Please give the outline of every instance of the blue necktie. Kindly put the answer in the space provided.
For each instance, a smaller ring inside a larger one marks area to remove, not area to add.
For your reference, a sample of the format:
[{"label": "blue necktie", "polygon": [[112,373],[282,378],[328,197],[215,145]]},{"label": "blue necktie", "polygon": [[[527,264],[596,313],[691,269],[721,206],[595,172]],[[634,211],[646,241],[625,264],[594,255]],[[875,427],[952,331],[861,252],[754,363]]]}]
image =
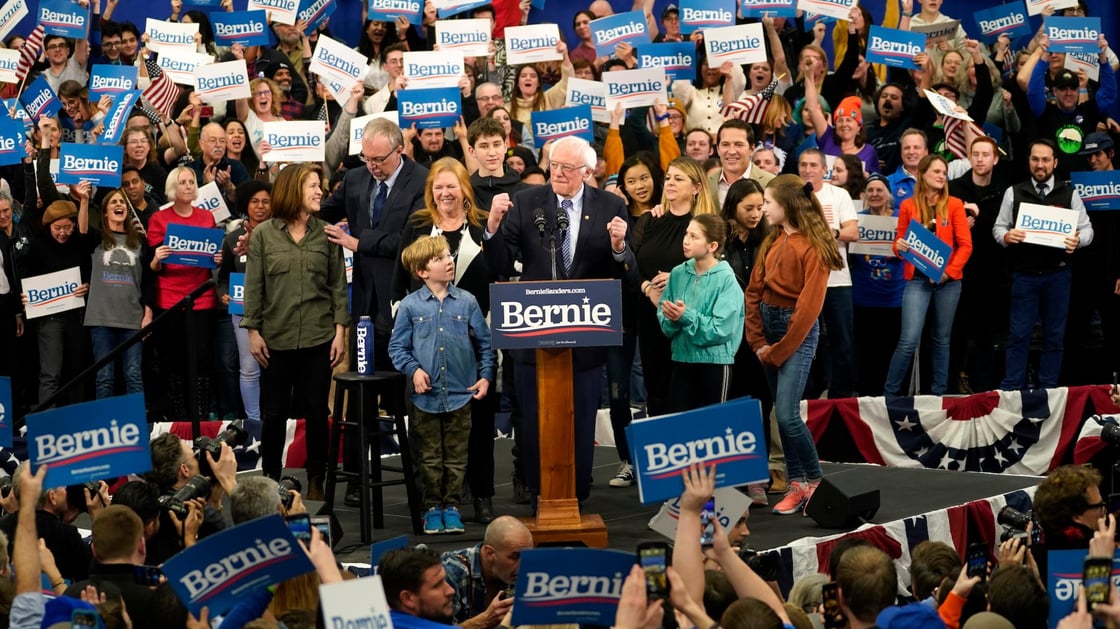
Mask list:
[{"label": "blue necktie", "polygon": [[562,200],[560,209],[568,215],[568,227],[563,235],[563,243],[562,247],[563,265],[565,277],[570,276],[572,265],[572,256],[574,244],[572,243],[571,232],[571,212],[573,205],[572,200]]},{"label": "blue necktie", "polygon": [[370,225],[373,229],[378,226],[383,208],[387,197],[388,187],[386,183],[382,182],[376,182],[377,192],[375,196],[371,199],[370,208]]}]

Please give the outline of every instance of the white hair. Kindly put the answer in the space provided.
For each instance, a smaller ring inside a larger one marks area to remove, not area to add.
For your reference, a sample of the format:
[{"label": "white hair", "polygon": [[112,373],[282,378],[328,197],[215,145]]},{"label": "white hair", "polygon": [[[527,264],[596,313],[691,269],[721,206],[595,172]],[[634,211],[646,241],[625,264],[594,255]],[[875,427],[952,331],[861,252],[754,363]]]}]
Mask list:
[{"label": "white hair", "polygon": [[552,148],[551,154],[555,155],[557,151],[564,147],[570,147],[570,150],[582,157],[583,165],[590,170],[594,170],[597,164],[597,156],[595,151],[586,140],[573,136],[565,136],[554,142]]},{"label": "white hair", "polygon": [[165,185],[165,195],[168,200],[174,202],[177,200],[177,182],[179,174],[184,171],[188,172],[195,178],[197,187],[197,174],[189,167],[184,165],[174,168],[168,175]]}]

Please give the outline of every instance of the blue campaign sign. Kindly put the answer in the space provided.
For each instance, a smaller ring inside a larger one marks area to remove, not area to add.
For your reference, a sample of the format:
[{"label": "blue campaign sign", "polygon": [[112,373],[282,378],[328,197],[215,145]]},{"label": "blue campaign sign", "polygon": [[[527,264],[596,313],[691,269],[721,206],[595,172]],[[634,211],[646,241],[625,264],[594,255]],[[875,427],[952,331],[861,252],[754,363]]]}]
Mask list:
[{"label": "blue campaign sign", "polygon": [[796,0],[742,0],[740,6],[744,18],[759,18],[767,16],[792,18],[796,16]]},{"label": "blue campaign sign", "polygon": [[303,34],[308,35],[317,30],[321,24],[329,18],[335,10],[336,6],[335,0],[301,0],[297,12],[297,20],[307,20],[307,25]]},{"label": "blue campaign sign", "polygon": [[1099,53],[1098,38],[1101,32],[1101,23],[1099,17],[1062,17],[1052,16],[1045,19],[1044,24],[1046,34],[1049,39],[1049,46],[1048,51],[1052,53]]},{"label": "blue campaign sign", "polygon": [[70,143],[63,143],[60,147],[58,176],[56,183],[73,184],[89,181],[94,185],[113,188],[119,187],[123,162],[123,147],[119,145],[106,146]]},{"label": "blue campaign sign", "polygon": [[1117,180],[1113,171],[1085,171],[1071,173],[1071,182],[1088,211],[1109,210],[1120,210],[1120,181]]},{"label": "blue campaign sign", "polygon": [[453,127],[460,116],[462,111],[460,90],[456,87],[403,90],[397,92],[400,126],[405,127],[415,124],[417,129]]},{"label": "blue campaign sign", "polygon": [[612,56],[618,44],[625,42],[636,48],[651,44],[651,38],[647,30],[644,14],[641,10],[637,10],[592,20],[590,26],[592,36],[596,51],[599,56]]},{"label": "blue campaign sign", "polygon": [[114,95],[120,94],[138,89],[138,67],[129,65],[119,65],[97,64],[92,67],[89,84],[90,102],[97,103],[101,96],[105,94]]},{"label": "blue campaign sign", "polygon": [[54,91],[46,80],[45,76],[41,75],[27,87],[19,96],[20,102],[30,119],[34,121],[41,117],[53,117],[61,108],[61,102]]},{"label": "blue campaign sign", "polygon": [[925,52],[926,36],[922,33],[914,33],[872,25],[870,29],[866,56],[866,60],[870,63],[879,63],[889,66],[910,69],[919,68],[913,59],[917,54]]},{"label": "blue campaign sign", "polygon": [[681,26],[687,29],[699,29],[713,27],[730,26],[735,24],[736,0],[681,0],[680,7],[680,16]]},{"label": "blue campaign sign", "polygon": [[50,487],[79,484],[95,480],[145,472],[151,469],[148,429],[143,394],[132,394],[62,407],[28,415],[26,421],[29,459],[34,467],[44,464],[50,465],[43,486]]},{"label": "blue campaign sign", "polygon": [[741,398],[730,402],[633,422],[625,429],[637,477],[641,503],[646,504],[678,497],[685,488],[680,474],[692,463],[716,464],[716,487],[736,486],[764,480],[768,476],[766,447],[762,428],[761,405],[757,399]]},{"label": "blue campaign sign", "polygon": [[11,377],[0,377],[0,447],[12,448],[13,442],[13,429],[12,431],[14,409],[13,408],[11,388]]},{"label": "blue campaign sign", "polygon": [[683,80],[694,81],[696,74],[696,65],[697,49],[694,43],[687,41],[685,42],[657,43],[644,46],[637,51],[638,61],[638,68],[665,67],[667,81]]},{"label": "blue campaign sign", "polygon": [[113,100],[109,111],[104,120],[103,134],[98,139],[98,143],[104,145],[114,145],[119,142],[127,123],[129,114],[132,110],[134,105],[138,102],[141,94],[139,90],[126,92],[112,95]]},{"label": "blue campaign sign", "polygon": [[951,247],[919,223],[912,219],[908,228],[905,241],[909,247],[908,251],[900,252],[901,259],[914,265],[916,269],[935,281],[940,280],[952,251]]},{"label": "blue campaign sign", "polygon": [[634,554],[616,550],[577,548],[542,548],[524,550],[521,555],[515,590],[517,594],[514,603],[512,621],[517,625],[542,625],[569,624],[609,626],[613,624],[623,584],[635,562]]},{"label": "blue campaign sign", "polygon": [[219,228],[204,228],[174,223],[169,223],[163,244],[170,247],[173,252],[163,260],[163,264],[175,264],[203,268],[215,268],[214,256],[219,252],[224,235],[224,231]]},{"label": "blue campaign sign", "polygon": [[[1050,602],[1048,627],[1056,627],[1062,619],[1071,613],[1075,609],[1084,571],[1084,561],[1087,556],[1087,549],[1073,549],[1071,550],[1056,550],[1047,552],[1047,565],[1046,588]],[[1120,550],[1113,557],[1112,581],[1114,585],[1120,586]]]},{"label": "blue campaign sign", "polygon": [[409,536],[405,534],[377,542],[371,544],[370,566],[375,572],[381,558],[389,551],[407,547],[409,543]]},{"label": "blue campaign sign", "polygon": [[621,286],[620,280],[570,280],[572,281],[494,283],[489,286],[492,309],[492,344],[495,349],[519,349],[557,347],[617,346],[622,343]]},{"label": "blue campaign sign", "polygon": [[90,9],[69,0],[41,0],[39,4],[39,21],[43,27],[46,35],[56,35],[69,38],[86,38],[89,22]]},{"label": "blue campaign sign", "polygon": [[196,617],[203,606],[209,607],[210,614],[221,615],[238,603],[246,594],[312,571],[314,567],[280,516],[276,514],[252,520],[207,537],[170,558],[162,566],[162,571],[180,599]]},{"label": "blue campaign sign", "polygon": [[244,315],[244,293],[245,273],[230,273],[229,280],[229,291],[230,301],[228,307],[228,314]]},{"label": "blue campaign sign", "polygon": [[1020,37],[1031,34],[1031,30],[1028,20],[1027,12],[1024,5],[1016,3],[1010,3],[975,12],[974,19],[979,28],[982,40],[986,43],[992,44],[1002,35],[1006,34],[1014,41]]},{"label": "blue campaign sign", "polygon": [[533,136],[538,146],[543,146],[546,142],[569,136],[578,137],[594,143],[591,108],[588,104],[574,107],[532,112],[531,119]]},{"label": "blue campaign sign", "polygon": [[237,42],[245,46],[252,46],[256,45],[267,46],[271,43],[267,27],[266,10],[249,10],[230,12],[215,12],[210,14],[214,38],[217,45],[231,46]]},{"label": "blue campaign sign", "polygon": [[419,23],[424,4],[422,0],[370,0],[369,4],[368,19],[386,21],[394,21],[401,16],[405,17],[413,24]]},{"label": "blue campaign sign", "polygon": [[0,112],[0,166],[19,163],[25,155],[24,143],[25,139],[23,123],[10,117],[6,112]]}]

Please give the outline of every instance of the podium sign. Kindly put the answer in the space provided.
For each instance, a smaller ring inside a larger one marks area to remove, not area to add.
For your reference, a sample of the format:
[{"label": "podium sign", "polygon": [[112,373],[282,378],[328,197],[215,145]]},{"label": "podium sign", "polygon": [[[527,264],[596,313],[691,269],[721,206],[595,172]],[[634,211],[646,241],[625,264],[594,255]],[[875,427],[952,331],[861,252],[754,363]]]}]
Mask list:
[{"label": "podium sign", "polygon": [[565,281],[513,282],[491,284],[490,291],[491,302],[492,346],[496,349],[527,349],[617,346],[622,344],[621,280],[571,280]]}]

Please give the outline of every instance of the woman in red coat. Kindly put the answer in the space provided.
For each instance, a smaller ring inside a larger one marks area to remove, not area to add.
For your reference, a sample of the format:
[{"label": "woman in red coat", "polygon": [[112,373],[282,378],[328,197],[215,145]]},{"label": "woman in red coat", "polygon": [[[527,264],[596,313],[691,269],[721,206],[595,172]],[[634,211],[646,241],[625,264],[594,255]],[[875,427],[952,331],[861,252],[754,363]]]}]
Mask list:
[{"label": "woman in red coat", "polygon": [[902,299],[902,328],[899,342],[891,360],[885,385],[885,395],[899,396],[926,322],[928,309],[933,306],[931,393],[943,396],[947,391],[950,335],[961,290],[960,283],[964,266],[972,251],[971,235],[962,200],[948,195],[946,160],[933,153],[923,158],[918,167],[918,176],[914,195],[901,203],[894,249],[897,254],[910,250],[906,241],[912,219],[916,221],[950,246],[951,251],[940,277],[930,277],[907,262],[904,266],[904,275],[907,281]]}]

